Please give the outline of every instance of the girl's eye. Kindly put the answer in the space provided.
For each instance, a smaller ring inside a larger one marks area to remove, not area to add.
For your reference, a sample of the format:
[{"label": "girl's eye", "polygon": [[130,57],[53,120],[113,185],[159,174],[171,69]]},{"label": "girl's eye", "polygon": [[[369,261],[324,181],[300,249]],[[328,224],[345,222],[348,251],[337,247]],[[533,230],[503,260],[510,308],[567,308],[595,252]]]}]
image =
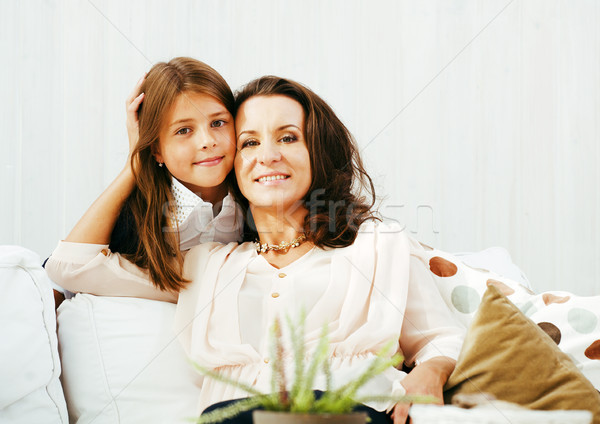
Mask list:
[{"label": "girl's eye", "polygon": [[242,143],[241,148],[257,146],[258,144],[259,143],[255,140],[249,139],[251,140],[247,140]]},{"label": "girl's eye", "polygon": [[216,128],[218,128],[224,126],[226,122],[223,120],[216,120],[211,123],[211,127]]},{"label": "girl's eye", "polygon": [[283,142],[286,143],[290,143],[296,141],[297,141],[297,137],[293,135],[287,135],[281,138],[282,143]]},{"label": "girl's eye", "polygon": [[179,135],[185,135],[192,131],[190,130],[192,129],[185,127],[187,128],[182,128],[177,131],[176,134]]}]

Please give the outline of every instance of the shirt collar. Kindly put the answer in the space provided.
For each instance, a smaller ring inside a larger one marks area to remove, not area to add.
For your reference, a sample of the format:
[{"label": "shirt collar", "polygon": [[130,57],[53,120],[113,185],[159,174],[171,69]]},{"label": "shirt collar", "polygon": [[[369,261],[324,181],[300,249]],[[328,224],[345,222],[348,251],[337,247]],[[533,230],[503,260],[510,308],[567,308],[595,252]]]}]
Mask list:
[{"label": "shirt collar", "polygon": [[175,203],[175,213],[171,224],[172,228],[176,228],[184,223],[194,210],[199,203],[205,203],[210,204],[209,202],[205,202],[197,195],[186,187],[174,177],[172,177],[172,193]]},{"label": "shirt collar", "polygon": [[173,176],[171,189],[175,204],[175,208],[171,224],[171,228],[179,233],[180,249],[185,250],[201,243],[215,241],[225,243],[241,241],[243,229],[243,213],[233,198],[232,194],[228,193],[222,201],[220,212],[214,217],[213,204],[204,200],[186,187]]}]

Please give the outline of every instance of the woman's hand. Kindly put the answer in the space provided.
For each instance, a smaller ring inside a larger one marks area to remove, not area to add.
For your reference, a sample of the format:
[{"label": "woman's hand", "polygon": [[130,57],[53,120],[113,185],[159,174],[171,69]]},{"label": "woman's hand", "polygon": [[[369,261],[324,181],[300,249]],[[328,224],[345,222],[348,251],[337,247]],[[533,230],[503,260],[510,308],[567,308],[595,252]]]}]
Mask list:
[{"label": "woman's hand", "polygon": [[136,84],[136,85],[126,100],[126,124],[129,142],[129,155],[131,155],[139,139],[139,130],[138,109],[144,98],[145,93],[141,92],[141,86],[145,80],[146,74],[144,74]]},{"label": "woman's hand", "polygon": [[[401,383],[404,387],[407,395],[424,395],[436,397],[439,401],[435,404],[443,405],[443,387],[454,368],[457,361],[447,357],[435,357],[417,366],[403,379]],[[399,403],[395,405],[392,416],[395,424],[405,424],[409,414],[410,404]]]}]

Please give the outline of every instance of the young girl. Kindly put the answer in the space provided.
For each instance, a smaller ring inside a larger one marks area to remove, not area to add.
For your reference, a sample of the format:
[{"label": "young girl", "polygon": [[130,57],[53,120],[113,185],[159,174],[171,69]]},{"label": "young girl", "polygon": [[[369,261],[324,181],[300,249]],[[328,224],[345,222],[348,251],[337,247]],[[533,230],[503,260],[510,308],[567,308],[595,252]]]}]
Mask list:
[{"label": "young girl", "polygon": [[[233,115],[234,97],[226,81],[212,67],[191,58],[180,57],[165,63],[158,63],[140,81],[127,101],[130,156],[123,170],[87,211],[65,240],[61,241],[46,264],[47,272],[63,285],[70,286],[67,274],[80,281],[84,277],[90,288],[84,291],[95,293],[108,283],[127,275],[143,290],[159,289],[163,300],[175,301],[177,292],[186,284],[182,274],[183,258],[181,252],[201,242],[210,241],[231,242],[241,239],[242,218],[229,192],[233,179],[232,169],[236,148]],[[126,289],[118,293],[111,291],[104,293],[125,296],[134,294]],[[80,270],[73,275],[74,268]]]}]

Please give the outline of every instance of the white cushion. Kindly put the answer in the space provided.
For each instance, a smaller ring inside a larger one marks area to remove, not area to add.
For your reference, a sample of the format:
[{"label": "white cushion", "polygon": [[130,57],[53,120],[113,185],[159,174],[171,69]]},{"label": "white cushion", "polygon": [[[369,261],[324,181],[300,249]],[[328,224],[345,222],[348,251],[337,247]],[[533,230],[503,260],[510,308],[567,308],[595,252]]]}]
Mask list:
[{"label": "white cushion", "polygon": [[173,329],[175,305],[169,303],[135,298],[113,297],[102,297],[78,293],[74,298],[63,302],[58,311],[60,350],[63,367],[63,382],[71,423],[88,423],[93,420],[93,424],[142,422],[147,423],[177,423],[196,416],[201,378],[191,365],[177,339]]},{"label": "white cushion", "polygon": [[496,424],[529,424],[533,423],[556,424],[590,424],[593,418],[591,411],[571,410],[557,410],[547,411],[523,409],[507,406],[487,406],[465,409],[448,405],[441,407],[437,405],[421,405],[412,405],[410,410],[411,420],[413,424]]},{"label": "white cushion", "polygon": [[0,422],[17,424],[44,423],[67,423],[67,411],[63,393],[59,378],[61,370],[58,354],[54,300],[49,280],[40,264],[40,258],[34,253],[19,246],[0,246]]},{"label": "white cushion", "polygon": [[505,248],[499,247],[491,247],[478,252],[470,252],[454,253],[462,262],[474,268],[487,270],[520,283],[531,289],[529,281],[523,272],[518,266],[513,263],[510,254]]}]

